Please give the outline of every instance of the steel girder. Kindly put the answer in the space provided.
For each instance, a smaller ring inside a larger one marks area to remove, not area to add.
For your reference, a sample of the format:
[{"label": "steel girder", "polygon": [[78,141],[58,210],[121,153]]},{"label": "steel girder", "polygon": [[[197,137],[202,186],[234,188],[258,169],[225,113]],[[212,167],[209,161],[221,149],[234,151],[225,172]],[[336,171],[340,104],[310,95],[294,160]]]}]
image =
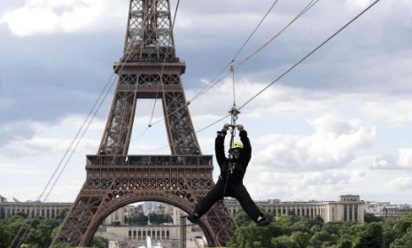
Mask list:
[{"label": "steel girder", "polygon": [[[205,163],[192,123],[180,76],[185,72],[185,64],[176,57],[173,35],[171,28],[170,0],[130,0],[129,20],[126,36],[124,57],[113,66],[119,77],[106,127],[96,156],[88,156],[86,168],[87,178],[53,243],[68,243],[74,246],[89,245],[98,227],[108,215],[122,206],[139,201],[157,201],[171,204],[189,213],[193,211],[197,201],[203,199],[214,185],[212,174],[213,167],[211,163]],[[176,156],[186,155],[182,157],[171,157],[167,163],[165,156],[151,156],[151,158],[134,156],[127,157],[134,118],[137,109],[137,100],[143,98],[162,98],[165,121],[171,153]],[[200,225],[207,239],[209,246],[222,246],[234,236],[235,221],[224,204],[219,201],[201,220]]]}]

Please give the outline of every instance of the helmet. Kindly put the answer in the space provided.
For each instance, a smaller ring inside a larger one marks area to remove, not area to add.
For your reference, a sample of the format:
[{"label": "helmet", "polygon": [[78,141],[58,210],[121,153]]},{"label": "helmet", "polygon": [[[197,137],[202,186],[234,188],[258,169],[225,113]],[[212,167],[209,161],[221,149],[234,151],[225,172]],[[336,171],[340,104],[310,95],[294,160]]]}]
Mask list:
[{"label": "helmet", "polygon": [[239,141],[237,142],[235,142],[229,150],[230,153],[233,149],[243,149],[243,143]]}]

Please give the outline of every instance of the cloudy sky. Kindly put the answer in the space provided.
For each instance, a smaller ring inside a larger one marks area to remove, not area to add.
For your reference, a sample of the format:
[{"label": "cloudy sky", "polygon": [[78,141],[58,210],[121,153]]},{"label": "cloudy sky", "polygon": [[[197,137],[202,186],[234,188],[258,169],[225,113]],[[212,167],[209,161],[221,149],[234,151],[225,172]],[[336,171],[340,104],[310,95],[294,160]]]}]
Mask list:
[{"label": "cloudy sky", "polygon": [[[412,2],[408,0],[383,0],[308,59],[244,108],[238,122],[244,125],[249,134],[253,148],[253,157],[244,181],[254,199],[278,198],[284,200],[336,200],[340,194],[359,194],[363,200],[412,203],[412,45]],[[99,94],[113,72],[113,62],[122,57],[129,1],[91,0],[18,0],[4,2],[0,8],[0,193],[12,201],[12,196],[22,201],[37,199],[68,148]],[[182,78],[187,97],[191,98],[212,79],[233,57],[274,1],[215,1],[184,1],[180,3],[175,29],[176,54],[187,64],[186,74]],[[236,70],[236,102],[240,106],[265,86],[270,83],[373,2],[373,0],[321,0],[267,47]],[[113,95],[111,91],[47,201],[73,201],[85,179],[85,155],[97,152]],[[232,103],[232,80],[227,77],[189,106],[196,131],[226,115]],[[284,27],[308,4],[309,0],[280,0],[236,60],[240,61],[256,50]],[[152,152],[168,144],[163,121],[149,129],[140,139],[136,140],[149,123],[153,100],[140,100],[136,116],[130,154],[171,154],[169,149]],[[216,132],[223,126],[222,122],[198,134],[203,154],[213,154],[213,143]],[[154,121],[162,117],[161,105],[157,104]],[[171,4],[174,11],[177,0],[172,0]],[[213,176],[217,180],[217,168]]]}]

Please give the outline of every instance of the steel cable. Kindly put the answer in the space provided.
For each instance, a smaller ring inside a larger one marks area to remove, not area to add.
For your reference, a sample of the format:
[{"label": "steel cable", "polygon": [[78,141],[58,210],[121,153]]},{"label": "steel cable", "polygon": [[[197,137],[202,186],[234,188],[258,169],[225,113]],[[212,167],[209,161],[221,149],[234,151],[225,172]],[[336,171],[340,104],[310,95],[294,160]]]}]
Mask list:
[{"label": "steel cable", "polygon": [[280,76],[271,83],[264,88],[251,98],[242,105],[239,109],[240,110],[258,96],[264,91],[271,86],[281,79],[284,76],[291,71],[310,56],[314,53],[333,38],[347,27],[372,7],[378,2],[381,0],[377,0],[350,21],[340,29],[322,43],[303,58],[295,64]]},{"label": "steel cable", "polygon": [[[243,60],[235,66],[235,70],[239,67],[244,63],[250,58],[255,55],[259,52],[270,43],[274,40],[281,34],[297,20],[302,16],[317,3],[321,0],[311,0],[299,14],[285,27],[270,40],[267,42],[250,56]],[[230,66],[231,63],[228,63],[222,71],[200,91],[192,98],[185,104],[173,112],[168,115],[169,116],[177,112],[181,109],[187,106],[192,102],[201,96],[216,85],[216,84],[220,82],[229,75],[231,74],[231,72],[227,73],[221,78],[217,81],[212,84],[212,83],[226,68]],[[257,29],[277,2],[276,1],[252,33],[253,35]],[[253,36],[251,35],[237,53],[234,58],[237,56],[244,47],[248,41]],[[152,124],[152,126],[160,122],[166,118],[165,116],[160,119]],[[169,145],[166,146],[152,151],[156,151],[161,150],[168,147]],[[151,152],[150,150],[146,152]],[[206,87],[211,86],[208,88]],[[228,116],[224,117],[227,118]],[[234,84],[233,87],[234,89]],[[235,100],[235,95],[234,98]]]}]

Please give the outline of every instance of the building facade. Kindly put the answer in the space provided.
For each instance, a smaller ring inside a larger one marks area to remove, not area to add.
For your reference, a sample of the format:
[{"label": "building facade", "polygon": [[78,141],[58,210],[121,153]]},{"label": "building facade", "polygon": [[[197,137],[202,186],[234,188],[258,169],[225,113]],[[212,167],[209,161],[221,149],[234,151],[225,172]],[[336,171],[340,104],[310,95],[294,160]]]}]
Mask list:
[{"label": "building facade", "polygon": [[[2,208],[6,216],[9,214],[13,216],[20,212],[28,215],[29,218],[35,218],[40,216],[46,219],[56,218],[55,217],[61,208],[66,207],[70,209],[74,203],[58,203],[24,202],[0,202],[0,211]],[[120,225],[124,225],[124,216],[128,213],[134,213],[134,206],[127,206],[117,210],[112,213],[104,220],[102,224],[107,225],[111,225],[115,221],[119,223]]]},{"label": "building facade", "polygon": [[406,211],[406,213],[408,213],[412,212],[412,207],[408,204],[390,204],[390,202],[368,202],[365,207],[365,213],[369,213],[374,215],[378,217],[382,217],[388,219],[392,221],[396,221],[400,219]]},{"label": "building facade", "polygon": [[46,219],[56,218],[55,217],[60,209],[64,207],[70,208],[72,205],[72,203],[51,203],[29,202],[0,202],[0,208],[3,208],[5,215],[15,215],[19,212],[26,214],[31,218],[35,218],[40,216]]},{"label": "building facade", "polygon": [[[313,219],[318,215],[323,219],[325,223],[332,221],[352,221],[359,224],[364,223],[364,216],[365,202],[360,199],[359,195],[343,195],[339,197],[338,201],[311,201],[305,202],[301,201],[291,202],[283,202],[278,199],[273,199],[265,201],[255,201],[256,204],[263,207],[266,211],[274,213],[277,215],[284,214],[292,214],[301,217],[306,216]],[[225,200],[225,203],[233,215],[242,208],[237,200]]]}]

